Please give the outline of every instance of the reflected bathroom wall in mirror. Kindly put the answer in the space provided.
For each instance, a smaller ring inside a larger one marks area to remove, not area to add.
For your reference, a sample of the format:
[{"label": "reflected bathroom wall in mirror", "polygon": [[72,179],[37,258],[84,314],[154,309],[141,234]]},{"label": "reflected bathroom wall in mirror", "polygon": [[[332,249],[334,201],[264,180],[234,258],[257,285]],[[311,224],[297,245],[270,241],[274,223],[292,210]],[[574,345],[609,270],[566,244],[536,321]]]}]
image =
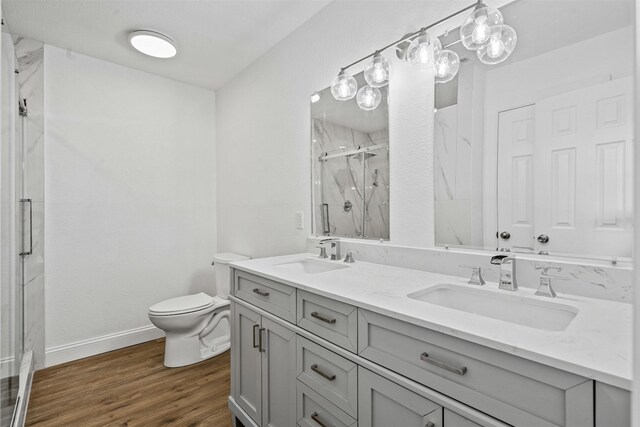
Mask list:
[{"label": "reflected bathroom wall in mirror", "polygon": [[635,14],[634,1],[577,1],[541,2],[533,0],[518,0],[501,8],[505,21],[517,29],[517,44],[513,53],[501,64],[487,65],[479,61],[477,55],[461,46],[457,28],[440,37],[442,44],[459,53],[461,64],[457,77],[448,83],[436,84],[434,152],[435,158],[435,244],[538,254],[610,259],[630,257],[632,248],[632,211],[633,89],[634,39],[633,18]]},{"label": "reflected bathroom wall in mirror", "polygon": [[[389,138],[388,91],[386,86],[379,88],[382,98],[378,107],[367,112],[358,106],[356,98],[345,101],[335,100],[329,87],[313,95],[311,106],[312,140],[312,154],[314,234],[320,235],[372,239],[389,239]],[[366,85],[364,77],[362,73],[354,76],[360,89]]]}]

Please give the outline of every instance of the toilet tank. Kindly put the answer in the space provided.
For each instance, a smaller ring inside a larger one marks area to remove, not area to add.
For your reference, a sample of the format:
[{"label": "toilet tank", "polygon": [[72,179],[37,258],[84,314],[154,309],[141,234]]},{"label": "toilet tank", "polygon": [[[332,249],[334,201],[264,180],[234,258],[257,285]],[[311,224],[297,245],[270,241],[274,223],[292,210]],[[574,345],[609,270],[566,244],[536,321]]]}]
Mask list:
[{"label": "toilet tank", "polygon": [[229,262],[246,260],[250,259],[250,257],[232,253],[222,253],[214,255],[213,262],[217,291],[217,296],[224,299],[228,299],[230,291],[231,282]]}]

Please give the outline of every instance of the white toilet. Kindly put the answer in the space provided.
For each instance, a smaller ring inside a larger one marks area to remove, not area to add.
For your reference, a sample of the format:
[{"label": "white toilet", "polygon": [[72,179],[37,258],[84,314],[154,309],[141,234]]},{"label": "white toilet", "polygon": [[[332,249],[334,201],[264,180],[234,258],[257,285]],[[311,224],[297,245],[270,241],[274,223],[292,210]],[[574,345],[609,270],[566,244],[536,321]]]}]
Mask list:
[{"label": "white toilet", "polygon": [[166,335],[164,366],[169,367],[178,367],[193,364],[220,354],[230,348],[229,294],[231,277],[228,262],[246,260],[250,257],[229,253],[222,253],[214,256],[214,266],[218,295],[212,297],[204,292],[170,299],[151,306],[148,313],[150,321],[157,327],[165,331]]}]

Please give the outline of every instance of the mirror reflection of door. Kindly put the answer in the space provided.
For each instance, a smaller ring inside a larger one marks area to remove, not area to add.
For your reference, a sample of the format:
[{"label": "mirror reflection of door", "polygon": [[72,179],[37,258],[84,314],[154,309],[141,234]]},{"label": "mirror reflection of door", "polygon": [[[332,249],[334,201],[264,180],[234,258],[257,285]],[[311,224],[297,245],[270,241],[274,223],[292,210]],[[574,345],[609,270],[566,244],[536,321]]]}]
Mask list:
[{"label": "mirror reflection of door", "polygon": [[631,256],[632,182],[632,82],[629,76],[539,100],[532,105],[501,112],[499,116],[498,149],[498,222],[497,239],[499,249],[522,252],[597,255],[605,254],[621,257]]},{"label": "mirror reflection of door", "polygon": [[535,144],[534,139],[535,106],[525,106],[520,108],[500,112],[498,116],[498,178],[497,182],[498,224],[497,236],[499,249],[523,252],[530,252],[534,250],[533,236],[535,232],[534,225],[534,181],[533,176],[534,158],[533,153]]}]

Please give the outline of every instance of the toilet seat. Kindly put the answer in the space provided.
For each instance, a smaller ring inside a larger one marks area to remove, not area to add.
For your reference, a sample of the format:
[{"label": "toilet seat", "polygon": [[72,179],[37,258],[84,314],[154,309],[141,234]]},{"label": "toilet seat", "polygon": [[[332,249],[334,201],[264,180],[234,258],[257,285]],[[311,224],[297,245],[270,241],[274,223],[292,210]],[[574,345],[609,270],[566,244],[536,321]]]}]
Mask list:
[{"label": "toilet seat", "polygon": [[212,297],[205,293],[201,292],[200,293],[178,297],[163,301],[154,305],[149,308],[149,314],[156,316],[172,316],[197,312],[216,308],[228,304],[228,302],[216,296]]}]

